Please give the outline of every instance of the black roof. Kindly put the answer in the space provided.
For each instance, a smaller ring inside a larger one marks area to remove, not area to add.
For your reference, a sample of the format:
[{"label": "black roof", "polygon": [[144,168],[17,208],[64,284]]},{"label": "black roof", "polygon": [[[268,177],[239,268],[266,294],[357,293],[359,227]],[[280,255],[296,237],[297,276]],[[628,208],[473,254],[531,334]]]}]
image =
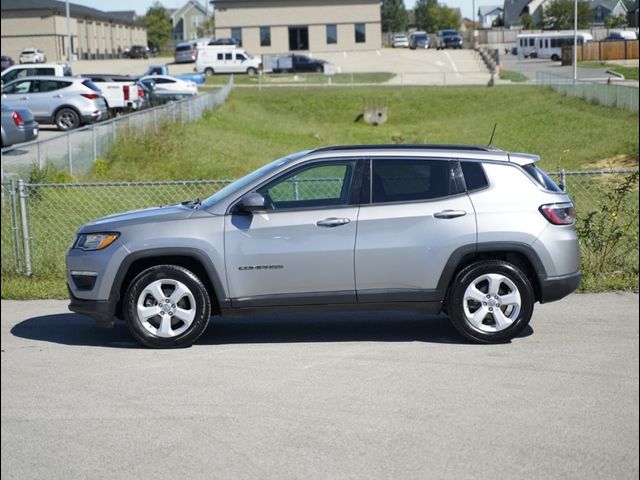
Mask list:
[{"label": "black roof", "polygon": [[[66,13],[66,5],[64,1],[52,0],[1,0],[1,12],[19,11],[40,10],[47,10],[56,12],[64,16]],[[75,18],[92,18],[120,23],[142,25],[141,22],[132,20],[128,12],[107,12],[88,7],[70,3],[70,15]]]},{"label": "black roof", "polygon": [[481,146],[458,144],[373,144],[369,145],[347,145],[324,147],[313,150],[313,152],[332,151],[370,150],[446,150],[457,151],[502,152],[502,150],[489,145]]}]

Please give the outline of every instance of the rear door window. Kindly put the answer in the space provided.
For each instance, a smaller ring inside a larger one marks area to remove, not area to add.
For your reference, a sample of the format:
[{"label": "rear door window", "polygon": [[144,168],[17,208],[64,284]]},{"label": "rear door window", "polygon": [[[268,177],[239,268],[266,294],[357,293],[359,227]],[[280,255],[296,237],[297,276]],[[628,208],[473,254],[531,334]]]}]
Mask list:
[{"label": "rear door window", "polygon": [[477,162],[468,162],[462,161],[461,166],[463,173],[467,191],[474,191],[482,189],[488,186],[488,182],[481,163]]},{"label": "rear door window", "polygon": [[374,159],[372,163],[372,203],[403,202],[429,200],[449,196],[452,191],[453,178],[451,172],[449,160],[411,159]]}]

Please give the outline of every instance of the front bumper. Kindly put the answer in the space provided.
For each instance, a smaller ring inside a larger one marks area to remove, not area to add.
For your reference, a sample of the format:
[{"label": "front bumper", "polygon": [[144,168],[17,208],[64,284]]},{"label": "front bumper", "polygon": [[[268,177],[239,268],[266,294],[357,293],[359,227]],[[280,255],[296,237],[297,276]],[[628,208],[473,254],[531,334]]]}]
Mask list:
[{"label": "front bumper", "polygon": [[540,278],[540,303],[546,303],[555,301],[565,297],[574,291],[579,287],[581,276],[581,272],[576,272],[571,274],[557,277],[548,277]]},{"label": "front bumper", "polygon": [[95,319],[97,326],[105,328],[112,328],[114,325],[115,307],[115,303],[109,300],[90,300],[80,299],[74,296],[68,285],[67,286],[70,298],[70,302],[68,307],[70,311],[91,317]]}]

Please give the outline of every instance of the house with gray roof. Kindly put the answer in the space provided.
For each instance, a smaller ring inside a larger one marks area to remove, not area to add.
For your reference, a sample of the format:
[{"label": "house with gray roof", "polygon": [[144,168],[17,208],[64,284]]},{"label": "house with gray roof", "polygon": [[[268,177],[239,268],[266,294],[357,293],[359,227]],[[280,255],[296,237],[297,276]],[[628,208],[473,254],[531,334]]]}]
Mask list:
[{"label": "house with gray roof", "polygon": [[495,20],[503,14],[504,10],[501,5],[493,5],[489,6],[479,6],[477,13],[477,18],[481,28],[491,28]]}]

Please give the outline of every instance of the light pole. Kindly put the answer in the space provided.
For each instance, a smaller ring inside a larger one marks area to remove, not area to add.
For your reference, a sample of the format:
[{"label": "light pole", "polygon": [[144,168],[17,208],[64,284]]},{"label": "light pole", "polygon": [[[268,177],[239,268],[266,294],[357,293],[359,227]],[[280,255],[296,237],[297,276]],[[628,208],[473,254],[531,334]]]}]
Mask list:
[{"label": "light pole", "polygon": [[66,18],[67,40],[67,61],[70,66],[72,62],[71,36],[70,25],[70,11],[69,0],[66,0]]},{"label": "light pole", "polygon": [[578,0],[574,0],[574,29],[573,62],[573,84],[575,85],[577,82],[577,42],[578,34],[577,36],[578,22]]},{"label": "light pole", "polygon": [[475,0],[473,0],[472,3],[472,46],[475,50],[476,45],[475,34],[476,36],[475,25],[475,19],[476,15],[475,8]]}]

